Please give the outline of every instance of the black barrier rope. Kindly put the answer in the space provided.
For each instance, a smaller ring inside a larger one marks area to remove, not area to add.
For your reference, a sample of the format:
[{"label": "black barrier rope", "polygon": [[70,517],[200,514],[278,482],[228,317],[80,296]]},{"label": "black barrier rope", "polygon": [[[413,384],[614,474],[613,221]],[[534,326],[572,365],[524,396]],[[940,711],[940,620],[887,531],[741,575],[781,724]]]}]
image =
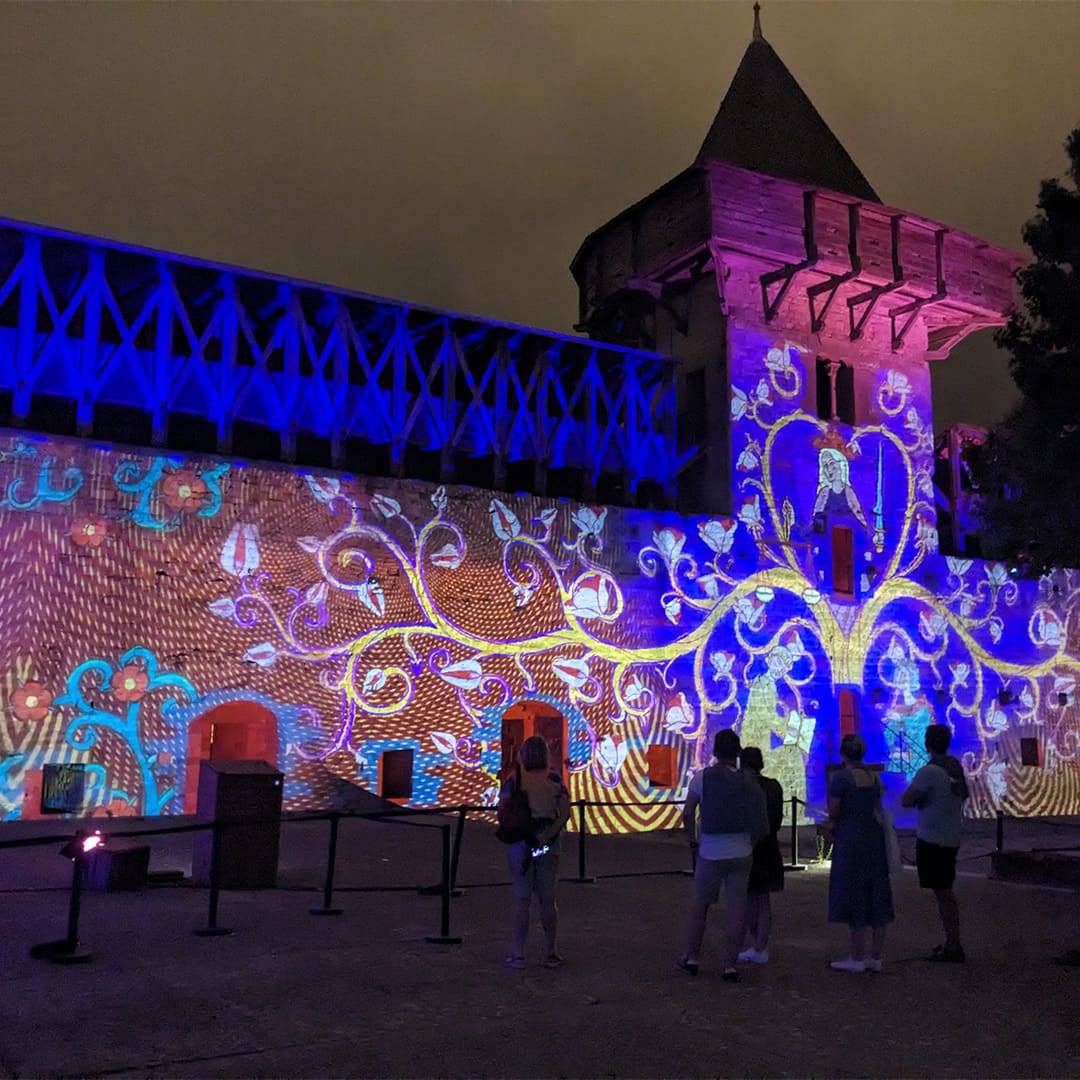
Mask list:
[{"label": "black barrier rope", "polygon": [[[218,925],[223,831],[235,825],[284,824],[329,821],[330,827],[322,908],[312,908],[312,913],[329,914],[340,911],[332,907],[339,827],[342,817],[440,830],[442,846],[442,872],[439,884],[419,891],[441,897],[440,933],[427,939],[434,942],[457,943],[462,939],[450,935],[450,898],[462,894],[456,883],[466,819],[471,813],[488,822],[495,811],[492,807],[462,804],[452,807],[399,808],[375,811],[302,811],[266,818],[227,818],[169,826],[108,831],[102,839],[105,843],[112,838],[139,838],[212,830],[211,859],[207,926],[194,931],[203,936],[222,936],[232,931]],[[89,958],[79,947],[79,920],[82,891],[86,881],[88,849],[79,844],[88,834],[78,830],[73,841],[68,833],[0,841],[0,849],[63,843],[73,862],[67,934],[62,940],[32,947],[32,955],[70,963]],[[581,799],[575,802],[578,809],[578,876],[563,881],[592,882],[605,878],[693,874],[697,853],[691,850],[691,870],[642,871],[591,876],[587,874],[586,837],[589,831],[586,810],[590,807],[624,806],[655,807],[684,805],[679,801],[633,800],[609,801]],[[824,818],[826,812],[792,795],[792,863],[784,869],[798,868],[798,808],[800,804],[810,813]],[[359,886],[338,888],[339,892],[415,891],[415,886]],[[1068,830],[1080,827],[1075,821],[1017,818],[1027,823]],[[455,831],[451,845],[450,824],[406,819],[456,814]],[[1002,851],[1005,813],[996,811],[997,851]],[[505,881],[470,886],[476,888],[505,886]],[[1050,847],[1039,851],[1076,850],[1071,847]],[[964,861],[986,857],[988,853],[966,856]],[[305,886],[302,891],[318,891],[316,886]]]}]

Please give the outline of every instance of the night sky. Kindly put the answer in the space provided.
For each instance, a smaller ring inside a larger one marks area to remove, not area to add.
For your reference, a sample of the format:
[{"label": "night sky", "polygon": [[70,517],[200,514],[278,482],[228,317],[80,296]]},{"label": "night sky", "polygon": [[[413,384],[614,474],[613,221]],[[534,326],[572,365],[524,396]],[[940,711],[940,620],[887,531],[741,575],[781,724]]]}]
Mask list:
[{"label": "night sky", "polygon": [[[0,215],[561,332],[570,332],[578,310],[568,264],[584,235],[691,164],[752,33],[750,2],[443,3],[2,3],[0,11]],[[1040,178],[1065,172],[1064,138],[1080,121],[1080,2],[788,2],[764,0],[763,32],[884,201],[1022,251],[1019,227],[1033,213]],[[936,427],[959,419],[988,424],[1004,413],[1014,393],[1004,360],[983,333],[934,368]]]}]

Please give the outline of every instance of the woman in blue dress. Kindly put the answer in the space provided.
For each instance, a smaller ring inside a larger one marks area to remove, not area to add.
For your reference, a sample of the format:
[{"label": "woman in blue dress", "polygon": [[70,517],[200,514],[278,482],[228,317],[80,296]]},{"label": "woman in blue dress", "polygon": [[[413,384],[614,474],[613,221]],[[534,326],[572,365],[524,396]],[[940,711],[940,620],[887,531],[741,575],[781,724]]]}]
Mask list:
[{"label": "woman in blue dress", "polygon": [[[882,785],[877,774],[862,765],[866,745],[859,735],[849,733],[841,740],[840,751],[843,766],[833,774],[829,784],[829,812],[833,835],[833,848],[829,887],[828,916],[830,922],[844,923],[850,928],[850,952],[848,958],[831,962],[833,970],[852,972],[880,972],[886,929],[894,915],[881,804]],[[869,953],[866,947],[867,929],[871,931]]]}]

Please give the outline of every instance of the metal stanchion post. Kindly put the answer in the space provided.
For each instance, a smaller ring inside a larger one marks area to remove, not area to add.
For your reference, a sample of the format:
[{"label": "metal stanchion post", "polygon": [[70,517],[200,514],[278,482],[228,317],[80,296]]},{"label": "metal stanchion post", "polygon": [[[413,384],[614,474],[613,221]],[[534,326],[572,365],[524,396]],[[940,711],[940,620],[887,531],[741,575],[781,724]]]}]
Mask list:
[{"label": "metal stanchion post", "polygon": [[998,809],[996,812],[996,850],[1000,853],[1003,849],[1004,832],[1003,828],[1004,816],[1002,810]]},{"label": "metal stanchion post", "polygon": [[791,862],[784,867],[785,872],[801,871],[807,869],[806,865],[799,862],[798,832],[798,810],[799,798],[793,794],[790,801],[791,809]]},{"label": "metal stanchion post", "polygon": [[206,927],[196,929],[194,933],[198,936],[224,936],[232,933],[231,929],[217,926],[221,853],[221,823],[216,817],[212,824],[211,866],[209,892],[208,922]]},{"label": "metal stanchion post", "polygon": [[342,915],[342,909],[333,907],[332,901],[339,823],[339,815],[335,812],[330,815],[330,828],[326,872],[324,886],[323,906],[309,909],[309,913],[315,915]]},{"label": "metal stanchion post", "polygon": [[578,883],[595,883],[595,877],[587,876],[586,871],[586,799],[578,800],[578,877],[566,879]]},{"label": "metal stanchion post", "polygon": [[[458,817],[451,858],[450,881],[451,895],[456,896],[462,896],[464,891],[456,886],[456,878],[466,811],[465,807],[458,807]],[[417,890],[419,895],[441,895],[443,890],[443,882],[441,881],[433,885],[419,886]]]},{"label": "metal stanchion post", "polygon": [[450,872],[450,888],[453,896],[459,896],[463,894],[464,890],[457,887],[456,881],[467,811],[465,807],[459,807],[452,852]]},{"label": "metal stanchion post", "polygon": [[462,937],[450,935],[451,870],[451,848],[450,825],[440,825],[440,829],[442,836],[442,879],[440,933],[436,935],[427,936],[426,940],[431,943],[448,944],[458,944],[462,942]]},{"label": "metal stanchion post", "polygon": [[37,944],[31,947],[30,954],[33,958],[44,958],[56,963],[66,964],[88,962],[92,957],[91,952],[79,948],[79,922],[81,907],[81,894],[86,874],[86,852],[84,845],[85,833],[79,831],[67,848],[71,853],[73,867],[69,899],[69,907],[66,936],[62,940]]}]

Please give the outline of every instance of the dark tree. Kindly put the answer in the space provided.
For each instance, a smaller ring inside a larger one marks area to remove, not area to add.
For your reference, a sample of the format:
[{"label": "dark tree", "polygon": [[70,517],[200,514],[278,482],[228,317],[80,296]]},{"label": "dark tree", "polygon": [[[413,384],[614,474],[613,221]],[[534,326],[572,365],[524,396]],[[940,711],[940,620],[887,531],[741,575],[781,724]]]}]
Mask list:
[{"label": "dark tree", "polygon": [[1015,559],[1025,576],[1035,576],[1053,566],[1080,567],[1080,132],[1077,128],[1066,140],[1071,187],[1055,179],[1042,181],[1037,214],[1024,226],[1023,237],[1035,259],[1016,274],[1023,300],[996,336],[998,345],[1010,352],[1009,370],[1023,397],[1011,414],[991,431],[982,455],[978,479],[982,500],[980,540],[987,557]]}]

